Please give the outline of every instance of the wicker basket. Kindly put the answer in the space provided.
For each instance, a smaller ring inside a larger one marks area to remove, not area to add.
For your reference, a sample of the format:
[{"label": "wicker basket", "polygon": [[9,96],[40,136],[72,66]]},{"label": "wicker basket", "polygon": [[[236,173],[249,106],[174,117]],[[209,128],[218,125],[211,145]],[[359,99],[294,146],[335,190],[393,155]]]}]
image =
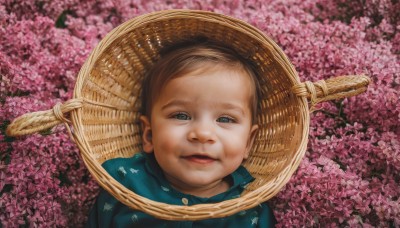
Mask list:
[{"label": "wicker basket", "polygon": [[[79,147],[83,161],[98,183],[120,201],[132,208],[140,210],[159,218],[170,220],[196,220],[228,216],[243,210],[254,207],[276,195],[288,181],[298,166],[306,150],[309,128],[309,102],[313,105],[319,102],[355,95],[365,91],[370,79],[365,76],[343,76],[314,83],[300,81],[294,68],[283,52],[272,40],[257,29],[242,21],[222,15],[209,12],[185,10],[168,10],[140,16],[126,22],[111,31],[95,48],[82,67],[77,79],[73,98],[62,104],[58,104],[51,110],[29,113],[15,119],[8,127],[7,134],[13,136],[29,134],[50,128],[61,123],[65,123],[73,139]],[[139,117],[141,82],[146,72],[159,57],[159,49],[185,39],[199,36],[207,37],[211,40],[229,45],[244,57],[257,63],[259,80],[262,87],[261,110],[258,119],[260,129],[249,158],[243,164],[256,179],[239,198],[212,204],[201,204],[190,206],[171,205],[150,200],[134,193],[113,179],[101,166],[104,161],[117,157],[129,157],[141,150],[141,139],[138,116]],[[68,127],[73,125],[73,133]]]}]

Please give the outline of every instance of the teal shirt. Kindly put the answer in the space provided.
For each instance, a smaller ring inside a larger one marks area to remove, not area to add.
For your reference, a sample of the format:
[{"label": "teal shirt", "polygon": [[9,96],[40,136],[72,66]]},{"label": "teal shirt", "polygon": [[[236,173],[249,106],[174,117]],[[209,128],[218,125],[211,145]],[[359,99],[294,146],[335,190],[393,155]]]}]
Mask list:
[{"label": "teal shirt", "polygon": [[[165,178],[163,173],[152,154],[139,153],[130,158],[117,158],[106,161],[103,166],[109,173],[114,178],[129,189],[140,195],[152,200],[177,205],[191,205],[205,203],[213,203],[239,197],[244,188],[254,179],[242,165],[230,176],[233,184],[229,190],[209,198],[204,198],[182,193],[172,188]],[[86,227],[156,227],[238,227],[242,228],[249,227],[273,227],[275,222],[272,212],[266,203],[261,204],[254,208],[237,213],[228,217],[202,220],[198,221],[174,221],[162,220],[146,214],[141,211],[131,209],[118,201],[106,191],[102,190],[99,195],[90,213]]]}]

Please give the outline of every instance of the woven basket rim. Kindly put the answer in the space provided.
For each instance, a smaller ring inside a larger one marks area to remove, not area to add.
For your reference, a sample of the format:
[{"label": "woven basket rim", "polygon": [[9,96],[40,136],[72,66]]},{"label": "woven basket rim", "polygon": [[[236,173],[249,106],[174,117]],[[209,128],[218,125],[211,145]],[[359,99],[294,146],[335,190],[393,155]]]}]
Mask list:
[{"label": "woven basket rim", "polygon": [[[305,152],[307,142],[309,126],[309,114],[306,98],[298,98],[299,102],[303,107],[303,111],[301,112],[302,126],[301,143],[296,152],[296,156],[291,159],[291,166],[287,166],[281,173],[266,184],[238,198],[215,203],[186,206],[172,205],[151,200],[132,192],[121,184],[115,181],[96,160],[91,154],[91,146],[88,142],[82,122],[83,111],[78,109],[71,112],[72,125],[75,131],[73,136],[75,141],[80,149],[82,158],[86,166],[101,186],[121,202],[133,208],[145,211],[147,213],[157,217],[169,220],[198,220],[206,218],[213,218],[224,217],[256,206],[274,196],[288,181],[297,168]],[[92,52],[85,62],[79,73],[75,87],[73,97],[77,99],[84,98],[81,93],[83,87],[93,68],[103,52],[111,47],[117,41],[122,37],[139,27],[145,27],[149,22],[154,23],[172,19],[177,20],[182,20],[185,18],[207,21],[225,26],[237,32],[251,38],[253,41],[264,44],[263,48],[267,49],[273,53],[274,61],[279,62],[287,73],[293,76],[289,78],[293,86],[300,82],[294,67],[283,52],[275,42],[258,29],[241,20],[231,17],[206,11],[190,10],[165,10],[142,15],[127,21],[114,29],[104,37]],[[128,193],[132,198],[125,198]],[[165,211],[171,212],[168,215]]]}]

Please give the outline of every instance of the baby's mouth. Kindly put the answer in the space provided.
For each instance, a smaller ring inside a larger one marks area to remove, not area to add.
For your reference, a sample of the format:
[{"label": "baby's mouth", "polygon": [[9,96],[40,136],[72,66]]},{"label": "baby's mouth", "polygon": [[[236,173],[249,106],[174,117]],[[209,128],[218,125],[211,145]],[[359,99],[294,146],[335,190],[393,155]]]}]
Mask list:
[{"label": "baby's mouth", "polygon": [[191,162],[202,164],[206,164],[211,163],[217,160],[213,158],[206,155],[202,155],[194,154],[196,155],[183,156],[184,159]]}]

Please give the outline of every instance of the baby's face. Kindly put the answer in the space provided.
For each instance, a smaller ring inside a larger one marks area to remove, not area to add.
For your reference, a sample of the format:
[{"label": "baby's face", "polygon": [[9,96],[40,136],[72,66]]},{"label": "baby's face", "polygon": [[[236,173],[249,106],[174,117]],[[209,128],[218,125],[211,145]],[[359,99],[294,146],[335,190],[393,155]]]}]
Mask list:
[{"label": "baby's face", "polygon": [[[210,189],[215,188],[216,193],[226,191],[229,186],[224,184],[224,178],[236,170],[248,155],[257,129],[257,125],[252,125],[250,100],[253,93],[250,78],[245,73],[219,67],[215,67],[207,71],[195,72],[173,79],[166,84],[153,106],[150,122],[145,116],[141,118],[144,124],[144,150],[149,153],[154,152],[157,161],[171,185],[182,192],[196,195],[199,189]],[[225,185],[224,189],[217,190]]]}]

